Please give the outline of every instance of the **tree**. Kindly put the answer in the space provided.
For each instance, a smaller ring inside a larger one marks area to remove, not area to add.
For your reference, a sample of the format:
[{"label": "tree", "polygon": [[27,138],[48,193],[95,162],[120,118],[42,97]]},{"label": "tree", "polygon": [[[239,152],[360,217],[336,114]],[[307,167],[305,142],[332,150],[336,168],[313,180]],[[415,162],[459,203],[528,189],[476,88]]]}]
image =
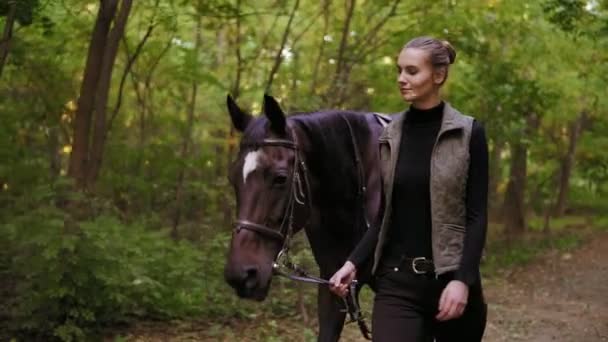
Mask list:
[{"label": "tree", "polygon": [[101,0],[94,29],[92,33],[86,65],[74,122],[74,139],[68,174],[75,179],[79,188],[84,189],[94,184],[99,174],[107,133],[107,118],[106,118],[108,98],[113,69],[119,45],[123,36],[132,5],[132,0]]}]

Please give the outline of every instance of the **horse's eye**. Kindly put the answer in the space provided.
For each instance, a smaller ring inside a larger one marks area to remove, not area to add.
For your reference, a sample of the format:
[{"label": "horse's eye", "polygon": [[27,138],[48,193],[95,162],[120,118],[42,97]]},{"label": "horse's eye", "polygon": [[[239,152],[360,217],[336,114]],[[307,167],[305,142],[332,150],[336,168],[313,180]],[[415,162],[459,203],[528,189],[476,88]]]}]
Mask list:
[{"label": "horse's eye", "polygon": [[273,180],[273,186],[282,186],[286,184],[287,182],[287,176],[285,175],[277,175]]}]

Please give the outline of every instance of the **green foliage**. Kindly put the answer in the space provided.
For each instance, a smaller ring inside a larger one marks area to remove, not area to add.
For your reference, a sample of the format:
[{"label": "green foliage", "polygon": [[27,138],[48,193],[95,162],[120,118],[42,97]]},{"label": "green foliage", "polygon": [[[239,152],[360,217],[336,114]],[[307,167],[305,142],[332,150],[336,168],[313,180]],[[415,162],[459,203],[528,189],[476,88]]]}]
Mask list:
[{"label": "green foliage", "polygon": [[482,261],[481,267],[481,271],[484,276],[494,277],[502,274],[501,272],[507,271],[515,266],[522,266],[549,250],[553,249],[561,251],[566,251],[574,249],[584,241],[584,236],[579,232],[562,232],[557,234],[553,234],[549,236],[538,235],[529,237],[509,243],[505,243],[505,241],[492,241],[485,250],[492,252],[485,255]]},{"label": "green foliage", "polygon": [[39,6],[39,0],[0,0],[0,16],[5,16],[8,14],[10,6],[12,3],[16,4],[16,20],[22,25],[30,25],[34,18],[35,12]]},{"label": "green foliage", "polygon": [[[0,303],[8,303],[12,327],[30,335],[80,340],[112,324],[145,318],[163,319],[191,317],[206,319],[219,337],[228,320],[262,320],[260,339],[281,333],[281,327],[272,325],[273,318],[297,316],[302,307],[313,315],[316,293],[314,287],[299,287],[282,279],[274,279],[269,299],[262,304],[239,300],[223,279],[223,267],[234,210],[234,195],[225,178],[239,138],[231,130],[225,106],[225,94],[232,91],[244,108],[259,114],[262,95],[294,1],[214,1],[136,0],[116,60],[109,104],[111,113],[119,95],[119,84],[136,47],[152,26],[151,34],[131,66],[122,93],[122,105],[109,130],[99,181],[89,192],[74,193],[67,176],[72,141],[74,117],[98,2],[18,0],[17,21],[0,84],[0,261],[0,277],[11,281],[0,285]],[[497,182],[497,201],[501,202],[510,166],[510,148],[517,145],[528,147],[526,206],[539,215],[556,199],[559,171],[569,146],[568,126],[584,112],[589,116],[576,146],[566,211],[582,214],[603,227],[608,225],[602,213],[608,212],[608,98],[604,94],[608,84],[607,1],[551,0],[531,1],[400,1],[393,14],[393,1],[357,1],[349,26],[346,7],[332,1],[300,2],[271,91],[288,111],[312,111],[330,106],[340,87],[345,91],[338,107],[394,113],[406,108],[396,88],[395,58],[403,44],[418,34],[449,39],[459,53],[443,91],[446,99],[484,124],[491,148],[504,148],[491,167]],[[574,228],[589,222],[551,218],[552,239],[525,240],[511,245],[488,244],[485,269],[499,269],[526,261],[548,247],[570,248],[578,242]],[[316,264],[301,236],[294,258],[312,271]],[[529,226],[533,236],[543,229],[544,219],[532,216]],[[10,0],[0,0],[0,28],[6,21]],[[177,211],[180,215],[176,229],[180,243],[167,238],[167,231],[173,228]],[[178,180],[183,174],[182,201],[177,201]],[[194,124],[188,128],[187,113],[194,107]],[[191,144],[185,154],[180,148],[188,137]],[[191,103],[193,84],[197,85],[196,103]],[[84,208],[68,209],[67,203],[81,203]],[[198,33],[201,39],[200,49],[194,49]],[[533,126],[528,119],[533,113],[538,120]],[[305,332],[307,341],[313,336],[313,328]],[[203,29],[196,31],[199,15]]]},{"label": "green foliage", "polygon": [[10,272],[15,285],[14,328],[27,334],[42,335],[50,334],[64,341],[83,340],[95,329],[108,324],[126,321],[135,316],[163,318],[181,317],[201,313],[204,288],[202,272],[203,259],[201,253],[187,242],[174,242],[168,239],[164,233],[147,231],[137,224],[126,225],[111,216],[101,216],[89,221],[74,223],[65,222],[66,213],[50,206],[42,206],[15,217],[0,226],[1,235],[7,237],[9,252],[13,257]]}]

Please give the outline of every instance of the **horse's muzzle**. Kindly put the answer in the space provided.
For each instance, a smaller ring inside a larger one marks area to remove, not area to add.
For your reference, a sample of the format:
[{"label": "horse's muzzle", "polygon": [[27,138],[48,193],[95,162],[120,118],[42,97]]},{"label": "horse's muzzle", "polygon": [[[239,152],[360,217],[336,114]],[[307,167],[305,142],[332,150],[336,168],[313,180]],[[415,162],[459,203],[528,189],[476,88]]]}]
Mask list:
[{"label": "horse's muzzle", "polygon": [[262,278],[259,267],[255,265],[246,265],[244,266],[238,266],[234,268],[226,267],[224,275],[227,282],[230,286],[234,288],[238,296],[242,298],[251,299],[261,301],[266,298],[268,291],[268,282],[262,282]]}]

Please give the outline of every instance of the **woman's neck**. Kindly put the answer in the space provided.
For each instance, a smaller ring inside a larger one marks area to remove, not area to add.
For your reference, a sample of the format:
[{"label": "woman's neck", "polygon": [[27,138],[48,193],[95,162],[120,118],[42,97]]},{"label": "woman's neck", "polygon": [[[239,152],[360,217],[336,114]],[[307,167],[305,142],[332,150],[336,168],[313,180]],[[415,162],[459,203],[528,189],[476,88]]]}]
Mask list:
[{"label": "woman's neck", "polygon": [[412,102],[411,105],[413,107],[420,110],[427,110],[433,108],[437,106],[442,102],[441,99],[438,94],[436,95],[432,95],[425,99],[420,99]]},{"label": "woman's neck", "polygon": [[440,123],[443,116],[444,102],[440,102],[436,106],[428,109],[418,109],[412,105],[407,112],[404,122],[404,124],[408,125],[412,124],[413,125],[435,123]]}]

